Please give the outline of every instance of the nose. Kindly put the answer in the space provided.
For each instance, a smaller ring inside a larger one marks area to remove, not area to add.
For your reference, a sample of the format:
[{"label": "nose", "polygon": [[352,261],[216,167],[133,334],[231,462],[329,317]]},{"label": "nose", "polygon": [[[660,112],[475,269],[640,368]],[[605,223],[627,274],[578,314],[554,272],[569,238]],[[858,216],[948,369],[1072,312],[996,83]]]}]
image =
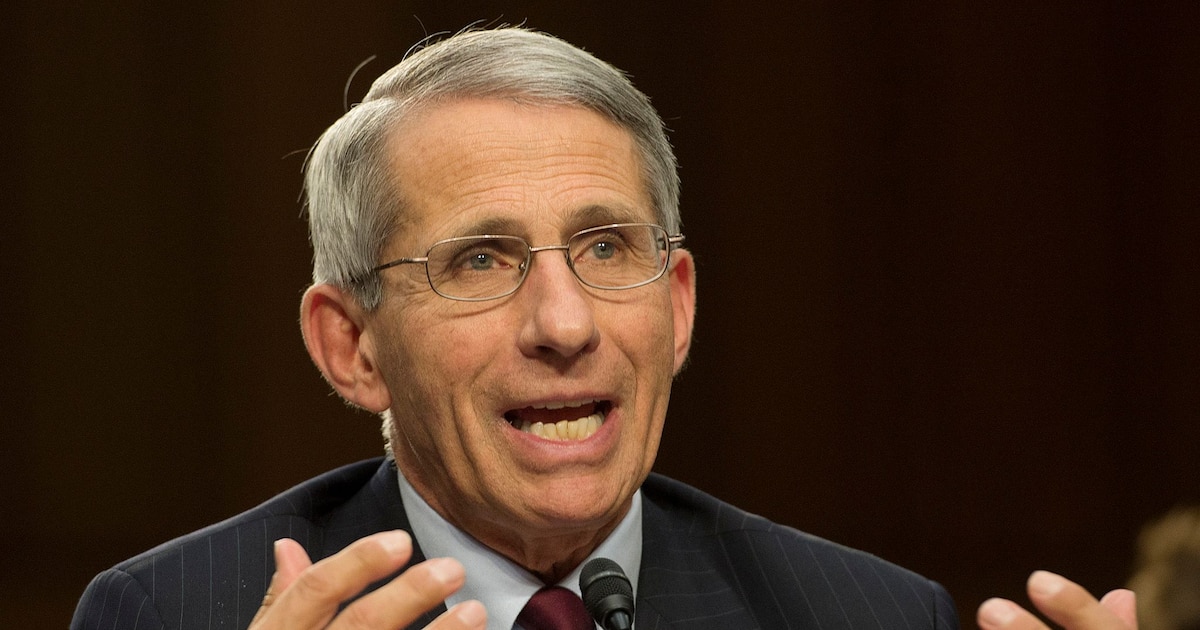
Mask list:
[{"label": "nose", "polygon": [[537,258],[537,253],[544,252],[536,263],[531,259],[528,274],[518,292],[518,299],[523,300],[526,310],[519,340],[522,352],[531,357],[544,357],[548,355],[570,358],[595,347],[599,340],[592,301],[587,291],[568,266],[564,249],[555,247],[553,251],[538,250],[532,257]]}]

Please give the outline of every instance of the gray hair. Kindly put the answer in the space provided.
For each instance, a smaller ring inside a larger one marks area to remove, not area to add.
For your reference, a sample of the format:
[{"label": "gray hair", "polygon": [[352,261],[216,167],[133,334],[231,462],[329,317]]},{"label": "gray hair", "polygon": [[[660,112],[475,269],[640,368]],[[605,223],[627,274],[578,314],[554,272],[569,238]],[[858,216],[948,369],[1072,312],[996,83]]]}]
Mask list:
[{"label": "gray hair", "polygon": [[500,98],[522,103],[578,106],[594,111],[630,132],[639,150],[645,182],[659,222],[672,234],[680,232],[678,166],[659,114],[621,71],[573,45],[549,35],[520,28],[466,31],[419,49],[377,79],[366,96],[320,136],[305,165],[305,190],[314,258],[313,281],[346,287],[363,308],[374,309],[382,298],[378,275],[371,272],[402,216],[402,191],[396,190],[388,170],[386,139],[396,124],[419,109],[458,98]]}]

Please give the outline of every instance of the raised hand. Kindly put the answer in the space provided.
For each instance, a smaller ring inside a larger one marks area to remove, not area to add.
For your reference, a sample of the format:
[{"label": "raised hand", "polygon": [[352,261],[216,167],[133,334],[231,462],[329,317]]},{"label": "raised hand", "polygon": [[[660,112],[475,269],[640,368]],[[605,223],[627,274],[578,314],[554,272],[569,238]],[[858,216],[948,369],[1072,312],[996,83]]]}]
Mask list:
[{"label": "raised hand", "polygon": [[[1066,630],[1137,630],[1136,603],[1134,592],[1124,589],[1113,590],[1098,601],[1083,588],[1059,575],[1044,571],[1037,571],[1027,580],[1027,591],[1035,607],[1048,618]],[[1010,600],[994,598],[984,602],[978,609],[977,622],[982,630],[1048,630],[1048,626],[1031,613]]]},{"label": "raised hand", "polygon": [[[376,534],[360,539],[337,554],[313,564],[300,544],[290,539],[280,539],[275,546],[276,570],[262,604],[250,626],[250,630],[365,629],[391,630],[404,628],[426,611],[438,605],[465,583],[465,570],[459,562],[450,558],[432,559],[413,566],[387,584],[355,601],[339,613],[342,603],[356,596],[370,584],[395,572],[408,561],[412,553],[412,540],[405,531],[393,531]],[[428,627],[432,630],[482,630],[486,624],[486,611],[478,601],[467,601],[454,606]]]}]

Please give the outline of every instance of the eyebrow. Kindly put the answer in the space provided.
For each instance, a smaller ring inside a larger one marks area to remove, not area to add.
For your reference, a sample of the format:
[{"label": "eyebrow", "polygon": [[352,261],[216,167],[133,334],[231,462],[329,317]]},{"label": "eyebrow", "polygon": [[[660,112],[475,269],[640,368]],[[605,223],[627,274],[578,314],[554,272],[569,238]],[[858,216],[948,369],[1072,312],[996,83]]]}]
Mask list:
[{"label": "eyebrow", "polygon": [[574,224],[577,229],[581,229],[615,223],[625,223],[646,222],[645,218],[638,213],[636,209],[623,206],[614,207],[610,206],[592,204],[594,205],[585,206],[573,213],[570,222]]},{"label": "eyebrow", "polygon": [[479,221],[467,227],[466,229],[459,232],[460,235],[501,235],[512,234],[518,226],[518,221],[508,218],[489,217]]},{"label": "eyebrow", "polygon": [[[571,233],[584,229],[608,224],[646,222],[645,218],[632,208],[621,206],[616,207],[598,204],[591,204],[570,212],[565,223],[566,229]],[[468,226],[463,230],[456,232],[460,235],[518,235],[524,224],[520,219],[509,217],[488,217]]]}]

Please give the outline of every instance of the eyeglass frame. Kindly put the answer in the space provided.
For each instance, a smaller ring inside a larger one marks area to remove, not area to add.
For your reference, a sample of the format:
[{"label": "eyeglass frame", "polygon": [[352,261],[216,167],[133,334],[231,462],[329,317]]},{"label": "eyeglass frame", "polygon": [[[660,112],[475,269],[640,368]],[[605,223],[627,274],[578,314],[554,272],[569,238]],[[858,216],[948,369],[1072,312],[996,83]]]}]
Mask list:
[{"label": "eyeglass frame", "polygon": [[[534,254],[543,251],[562,251],[570,270],[577,280],[584,285],[599,290],[627,290],[647,285],[663,277],[670,266],[670,252],[680,247],[685,238],[683,233],[672,235],[661,225],[646,222],[616,223],[596,226],[580,230],[569,236],[566,243],[554,245],[533,246],[522,237],[513,235],[491,234],[467,235],[443,239],[435,242],[428,249],[425,256],[399,258],[376,266],[370,269],[367,275],[374,275],[384,270],[406,264],[425,264],[425,274],[428,285],[438,295],[447,299],[466,302],[481,302],[499,299],[512,295],[522,286],[532,264]],[[428,265],[430,253],[440,245],[467,240],[488,238],[501,238],[518,240],[524,244],[527,254],[521,268],[519,279],[511,289],[499,295],[480,298],[469,298],[447,295],[437,289],[430,274]],[[595,285],[582,278],[568,255],[570,241],[582,234],[616,228],[634,228],[645,227],[656,228],[666,235],[666,258],[660,270],[652,277],[634,284],[617,287],[608,287]]]}]

